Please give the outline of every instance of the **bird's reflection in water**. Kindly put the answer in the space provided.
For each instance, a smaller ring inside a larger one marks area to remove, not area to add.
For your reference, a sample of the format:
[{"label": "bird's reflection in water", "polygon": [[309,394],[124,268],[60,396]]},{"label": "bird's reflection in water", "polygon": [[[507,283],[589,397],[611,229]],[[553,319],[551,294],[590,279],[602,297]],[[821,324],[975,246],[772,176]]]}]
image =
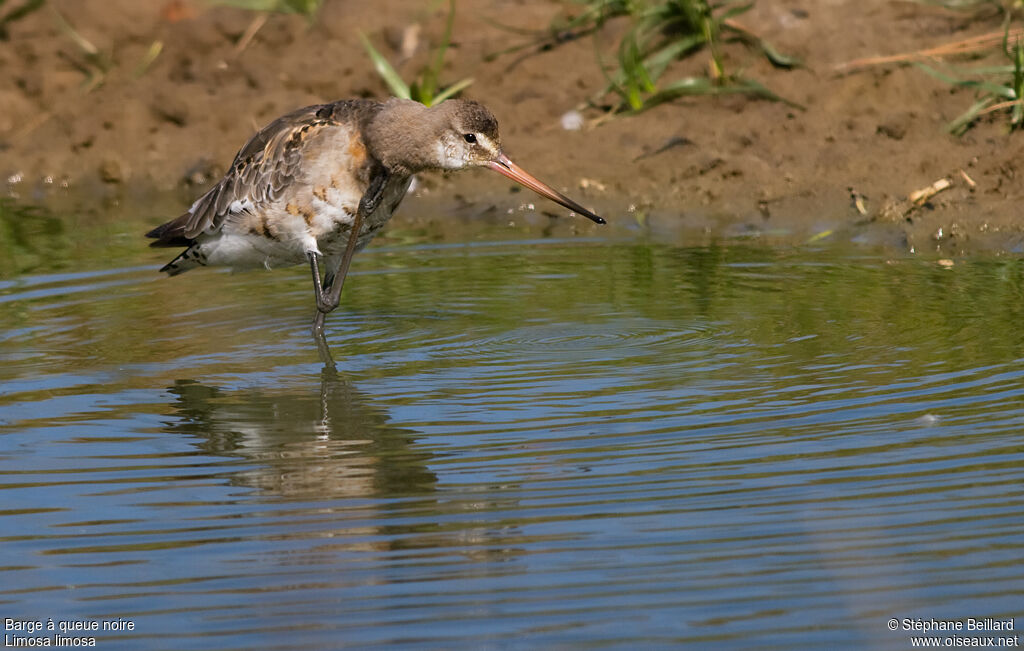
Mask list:
[{"label": "bird's reflection in water", "polygon": [[[321,370],[319,389],[265,387],[228,389],[205,385],[194,380],[179,380],[168,390],[176,397],[176,420],[170,430],[193,437],[205,455],[242,459],[242,467],[231,471],[233,463],[226,463],[228,482],[258,490],[257,499],[284,500],[296,504],[289,517],[315,516],[328,530],[303,527],[275,532],[276,539],[329,538],[332,542],[318,546],[317,553],[333,550],[389,551],[456,548],[466,560],[508,561],[524,554],[519,545],[522,532],[517,523],[482,521],[469,525],[462,521],[467,513],[516,510],[516,498],[494,494],[489,486],[480,494],[451,498],[438,489],[438,477],[428,468],[434,456],[416,445],[417,432],[391,426],[386,412],[335,368],[324,346],[325,364]],[[453,517],[461,523],[452,531],[439,530],[438,522]],[[241,498],[247,502],[254,496],[250,493]]]},{"label": "bird's reflection in water", "polygon": [[436,476],[426,467],[431,455],[413,447],[416,432],[389,426],[386,412],[376,406],[329,362],[321,370],[319,392],[314,389],[260,387],[229,390],[202,384],[192,380],[179,380],[168,390],[176,396],[178,420],[170,426],[172,430],[199,438],[198,448],[211,455],[238,457],[257,463],[231,475],[230,481],[288,498],[306,500],[346,497],[393,497],[432,494],[436,485]]}]

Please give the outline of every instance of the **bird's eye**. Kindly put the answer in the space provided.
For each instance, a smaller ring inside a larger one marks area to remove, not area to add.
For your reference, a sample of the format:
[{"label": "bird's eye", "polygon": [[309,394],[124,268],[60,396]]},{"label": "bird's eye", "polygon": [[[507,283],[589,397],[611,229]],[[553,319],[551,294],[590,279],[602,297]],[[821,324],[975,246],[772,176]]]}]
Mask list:
[{"label": "bird's eye", "polygon": [[464,135],[464,139],[467,143],[474,144],[478,141],[475,134],[471,133],[467,133],[465,134]]}]

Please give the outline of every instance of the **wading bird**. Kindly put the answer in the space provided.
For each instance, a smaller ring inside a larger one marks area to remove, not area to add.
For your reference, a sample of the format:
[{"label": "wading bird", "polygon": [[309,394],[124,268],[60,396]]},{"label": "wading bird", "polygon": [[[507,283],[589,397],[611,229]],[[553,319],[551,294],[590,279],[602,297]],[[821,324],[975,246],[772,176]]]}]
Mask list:
[{"label": "wading bird", "polygon": [[[342,288],[353,254],[367,244],[391,217],[407,191],[413,173],[431,169],[456,170],[474,166],[490,168],[601,225],[606,221],[530,175],[502,153],[496,118],[480,103],[468,100],[449,100],[429,108],[416,102],[394,98],[383,102],[363,99],[345,100],[303,108],[278,118],[253,136],[238,153],[224,178],[192,204],[187,212],[147,233],[155,247],[188,247],[160,270],[173,276],[198,266],[215,265],[242,268],[310,264],[317,306],[313,334],[322,338],[325,315],[338,306]],[[326,268],[321,280],[320,264]]]}]

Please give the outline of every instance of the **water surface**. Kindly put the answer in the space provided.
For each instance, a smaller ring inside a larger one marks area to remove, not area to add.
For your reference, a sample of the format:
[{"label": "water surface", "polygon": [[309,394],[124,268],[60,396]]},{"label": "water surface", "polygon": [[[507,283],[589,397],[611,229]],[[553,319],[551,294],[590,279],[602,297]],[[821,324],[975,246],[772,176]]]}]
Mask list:
[{"label": "water surface", "polygon": [[304,269],[238,274],[202,270],[167,280],[154,272],[168,252],[150,253],[123,223],[75,235],[67,221],[40,213],[15,219],[7,215],[0,291],[0,617],[23,619],[132,620],[134,630],[98,634],[103,649],[466,648],[605,647],[910,648],[909,633],[888,631],[888,618],[1009,618],[1021,614],[1024,492],[1024,333],[1024,274],[1018,260],[983,257],[945,261],[843,246],[762,247],[741,240],[681,247],[630,239],[517,236],[486,228],[455,242],[395,236],[358,256],[340,309],[327,319],[336,368],[322,363],[309,335],[313,297]]}]

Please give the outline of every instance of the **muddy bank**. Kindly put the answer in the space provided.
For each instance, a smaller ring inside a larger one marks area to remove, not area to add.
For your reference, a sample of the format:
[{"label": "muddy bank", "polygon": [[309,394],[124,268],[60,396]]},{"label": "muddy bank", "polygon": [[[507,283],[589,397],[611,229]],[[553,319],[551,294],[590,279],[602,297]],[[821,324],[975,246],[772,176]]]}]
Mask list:
[{"label": "muddy bank", "polygon": [[[1015,250],[1022,238],[1017,170],[1023,139],[1007,132],[1006,120],[996,115],[958,139],[943,130],[973,99],[911,67],[886,67],[839,75],[833,66],[863,56],[915,50],[998,29],[996,16],[967,17],[917,5],[879,0],[762,0],[741,21],[777,47],[806,61],[806,69],[778,70],[741,45],[727,46],[728,62],[806,109],[741,97],[689,99],[578,131],[564,131],[559,118],[604,84],[590,37],[526,56],[486,56],[525,41],[523,36],[495,27],[495,21],[525,29],[540,29],[572,7],[542,0],[462,0],[443,79],[475,78],[465,95],[488,103],[501,120],[505,147],[522,165],[612,218],[620,227],[703,233],[789,234],[797,240],[834,233],[885,240],[915,251]],[[430,14],[425,3],[388,0],[373,4],[328,0],[313,24],[297,16],[273,15],[240,54],[234,46],[254,18],[250,12],[167,0],[50,0],[109,61],[107,72],[86,92],[91,65],[46,10],[11,25],[9,40],[0,44],[0,168],[9,194],[35,200],[70,190],[95,198],[97,210],[111,203],[143,204],[152,193],[188,200],[213,181],[256,127],[295,107],[342,97],[387,95],[355,36],[357,27],[369,34],[394,61],[403,29],[420,23],[419,44],[400,68],[408,76],[421,65],[442,31],[442,10]],[[528,207],[559,212],[511,190],[503,179],[484,173],[428,176],[402,212],[413,220],[417,211],[505,219],[519,215],[521,223],[547,223]],[[169,200],[139,213],[140,230],[177,210]],[[905,197],[946,177],[951,186],[915,207]],[[598,38],[610,48],[624,24],[613,21]],[[141,73],[138,66],[156,42],[163,44],[159,56]],[[707,62],[700,55],[679,69],[692,72]],[[559,228],[591,229],[583,223]]]}]

